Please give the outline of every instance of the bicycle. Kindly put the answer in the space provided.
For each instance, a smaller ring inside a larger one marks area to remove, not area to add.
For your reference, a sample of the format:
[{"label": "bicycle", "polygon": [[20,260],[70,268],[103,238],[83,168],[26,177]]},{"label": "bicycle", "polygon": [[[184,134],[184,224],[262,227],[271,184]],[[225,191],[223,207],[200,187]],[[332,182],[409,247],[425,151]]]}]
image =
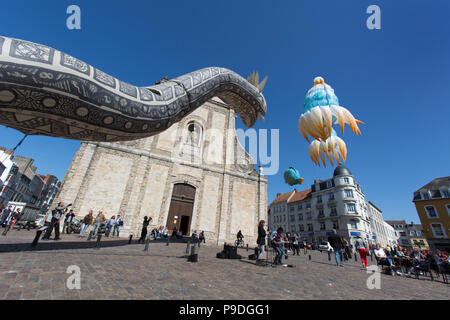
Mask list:
[{"label": "bicycle", "polygon": [[235,246],[237,247],[241,246],[243,248],[245,247],[245,243],[243,239],[240,238],[235,241]]}]

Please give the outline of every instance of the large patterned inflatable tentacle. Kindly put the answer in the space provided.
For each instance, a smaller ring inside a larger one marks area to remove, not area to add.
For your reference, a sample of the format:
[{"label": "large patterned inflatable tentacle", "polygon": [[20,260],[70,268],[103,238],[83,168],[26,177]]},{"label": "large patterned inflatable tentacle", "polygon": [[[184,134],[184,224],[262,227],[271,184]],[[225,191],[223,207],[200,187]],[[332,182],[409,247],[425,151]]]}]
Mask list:
[{"label": "large patterned inflatable tentacle", "polygon": [[264,118],[266,111],[266,102],[261,91],[267,79],[258,85],[258,79],[253,76],[250,82],[228,69],[215,67],[205,68],[179,77],[172,80],[163,80],[157,85],[146,87],[136,87],[115,78],[69,55],[46,46],[21,40],[0,37],[0,124],[11,127],[31,135],[43,135],[89,141],[112,141],[131,140],[146,137],[160,133],[193,111],[205,102],[215,96],[219,97],[239,114],[244,124],[248,127],[253,126],[258,117]]}]

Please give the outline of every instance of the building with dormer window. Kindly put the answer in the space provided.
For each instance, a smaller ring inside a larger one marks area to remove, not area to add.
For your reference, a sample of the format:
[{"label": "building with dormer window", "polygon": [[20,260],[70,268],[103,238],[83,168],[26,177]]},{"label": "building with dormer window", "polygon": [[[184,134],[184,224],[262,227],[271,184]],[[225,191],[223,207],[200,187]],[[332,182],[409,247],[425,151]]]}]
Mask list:
[{"label": "building with dormer window", "polygon": [[[284,194],[278,194],[275,200],[270,204],[268,230],[275,230],[280,227],[289,232],[299,234],[304,241],[319,243],[326,240],[334,228],[338,233],[352,243],[355,237],[359,235],[369,244],[374,244],[378,242],[383,246],[394,244],[387,237],[381,211],[370,202],[366,201],[363,191],[347,167],[340,165],[334,171],[333,177],[325,181],[315,180],[310,190],[300,191],[295,190]],[[295,218],[284,219],[283,216],[288,215]],[[287,208],[285,211],[279,208]]]},{"label": "building with dormer window", "polygon": [[420,219],[423,230],[430,248],[434,250],[439,249],[450,251],[450,176],[447,177],[437,178],[427,184],[421,188],[414,192],[413,202],[415,206]]}]

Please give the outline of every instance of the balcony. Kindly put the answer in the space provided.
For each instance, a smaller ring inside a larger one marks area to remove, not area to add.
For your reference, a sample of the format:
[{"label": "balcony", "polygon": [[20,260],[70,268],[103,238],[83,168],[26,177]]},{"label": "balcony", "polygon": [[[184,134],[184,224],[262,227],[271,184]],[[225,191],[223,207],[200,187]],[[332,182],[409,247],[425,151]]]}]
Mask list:
[{"label": "balcony", "polygon": [[316,208],[320,209],[318,208],[323,208],[323,203],[322,202],[318,202],[316,205]]},{"label": "balcony", "polygon": [[330,217],[334,217],[338,216],[337,212],[331,212],[330,215]]}]

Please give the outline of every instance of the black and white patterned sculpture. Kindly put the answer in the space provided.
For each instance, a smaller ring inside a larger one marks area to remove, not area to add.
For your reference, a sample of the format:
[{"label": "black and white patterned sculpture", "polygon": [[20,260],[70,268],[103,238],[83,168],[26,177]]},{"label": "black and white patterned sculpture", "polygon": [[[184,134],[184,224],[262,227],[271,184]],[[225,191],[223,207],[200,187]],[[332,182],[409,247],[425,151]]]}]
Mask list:
[{"label": "black and white patterned sculpture", "polygon": [[258,85],[258,76],[254,74],[247,80],[227,69],[215,67],[206,68],[169,80],[163,80],[157,85],[146,87],[137,87],[121,81],[69,55],[44,45],[0,36],[0,124],[13,128],[30,135],[43,135],[89,141],[118,141],[131,140],[146,137],[160,133],[196,109],[209,99],[215,96],[219,97],[238,113],[246,127],[253,126],[259,116],[262,120],[266,112],[266,101],[261,93],[267,78]]}]

